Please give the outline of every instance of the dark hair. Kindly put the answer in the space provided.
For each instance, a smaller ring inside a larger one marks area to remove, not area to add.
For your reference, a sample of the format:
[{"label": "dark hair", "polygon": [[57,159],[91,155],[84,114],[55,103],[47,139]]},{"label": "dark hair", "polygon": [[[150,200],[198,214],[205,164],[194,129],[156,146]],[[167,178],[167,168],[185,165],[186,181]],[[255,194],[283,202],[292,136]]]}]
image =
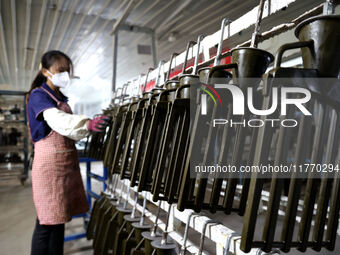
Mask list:
[{"label": "dark hair", "polygon": [[45,53],[43,55],[41,59],[41,67],[35,78],[32,83],[30,90],[27,93],[26,101],[28,102],[28,100],[29,96],[33,89],[34,89],[41,86],[45,81],[46,83],[46,78],[42,73],[42,68],[48,69],[55,63],[63,58],[67,61],[69,67],[68,71],[72,77],[73,73],[73,64],[70,58],[64,53],[60,51],[56,50],[52,50]]}]

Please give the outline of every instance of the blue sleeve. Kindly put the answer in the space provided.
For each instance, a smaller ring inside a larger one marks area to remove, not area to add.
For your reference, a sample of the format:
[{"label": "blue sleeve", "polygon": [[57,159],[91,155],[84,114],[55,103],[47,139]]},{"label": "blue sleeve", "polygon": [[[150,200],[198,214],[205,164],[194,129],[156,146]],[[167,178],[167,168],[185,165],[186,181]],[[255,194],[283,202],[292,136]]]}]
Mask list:
[{"label": "blue sleeve", "polygon": [[36,89],[31,92],[31,93],[29,97],[28,106],[29,111],[31,116],[38,120],[43,120],[42,113],[44,110],[57,107],[57,105],[55,101],[45,92],[40,89]]}]

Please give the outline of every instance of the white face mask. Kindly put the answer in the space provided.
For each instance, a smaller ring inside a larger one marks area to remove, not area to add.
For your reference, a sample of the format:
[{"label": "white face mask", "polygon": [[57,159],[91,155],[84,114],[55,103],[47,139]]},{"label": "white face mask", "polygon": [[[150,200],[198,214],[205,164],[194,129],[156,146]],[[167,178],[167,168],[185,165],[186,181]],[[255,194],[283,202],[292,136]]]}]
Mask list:
[{"label": "white face mask", "polygon": [[58,87],[63,88],[67,87],[70,83],[70,77],[68,72],[67,71],[59,73],[53,74],[47,70],[46,70],[48,73],[52,75],[52,78],[48,77],[48,79],[50,79],[53,84],[53,85]]}]

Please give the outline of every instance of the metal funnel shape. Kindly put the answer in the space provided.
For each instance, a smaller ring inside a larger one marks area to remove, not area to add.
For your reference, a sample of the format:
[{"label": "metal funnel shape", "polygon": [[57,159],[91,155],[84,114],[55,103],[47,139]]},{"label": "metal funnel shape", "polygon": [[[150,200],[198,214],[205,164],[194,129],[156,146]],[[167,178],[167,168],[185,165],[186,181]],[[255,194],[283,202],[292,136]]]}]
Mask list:
[{"label": "metal funnel shape", "polygon": [[233,70],[233,76],[237,78],[261,78],[267,69],[270,63],[274,60],[274,56],[270,53],[266,51],[257,48],[247,47],[237,48],[232,50],[232,63],[237,63],[237,68]]},{"label": "metal funnel shape", "polygon": [[240,47],[232,50],[232,63],[237,64],[237,68],[232,68],[233,78],[237,78],[241,89],[244,87],[241,80],[245,78],[258,78],[257,86],[260,80],[267,69],[270,63],[274,60],[274,56],[270,53],[266,51],[257,48],[249,47]]},{"label": "metal funnel shape", "polygon": [[323,16],[318,16],[307,19],[299,24],[295,30],[296,37],[301,41],[313,41],[312,47],[307,47],[301,48],[304,67],[306,68],[317,69],[320,77],[327,77],[340,78],[340,52],[339,48],[340,36],[340,15],[321,15]]},{"label": "metal funnel shape", "polygon": [[233,76],[234,82],[238,84],[241,89],[245,89],[249,84],[246,83],[246,79],[250,78],[255,79],[257,78],[257,82],[252,81],[253,86],[257,86],[269,65],[274,59],[273,55],[266,51],[259,49],[251,47],[239,47],[241,48],[236,48],[231,51],[232,57],[232,63],[213,67],[209,72],[208,77],[214,77],[218,71],[224,71],[224,69],[232,69]]}]

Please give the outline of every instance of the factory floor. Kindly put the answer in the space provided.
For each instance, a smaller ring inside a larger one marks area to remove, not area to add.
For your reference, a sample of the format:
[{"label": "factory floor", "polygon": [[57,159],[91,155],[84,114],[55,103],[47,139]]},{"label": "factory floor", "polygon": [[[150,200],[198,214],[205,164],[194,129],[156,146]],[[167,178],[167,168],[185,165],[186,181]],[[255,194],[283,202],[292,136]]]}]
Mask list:
[{"label": "factory floor", "polygon": [[[17,178],[6,181],[0,181],[0,239],[1,255],[26,255],[30,254],[31,240],[36,218],[36,215],[32,199],[32,189],[30,180],[27,181],[23,187]],[[92,246],[92,242],[84,238],[73,241],[69,241],[64,244],[64,255],[88,255],[93,254]],[[83,223],[83,219],[77,218],[66,224],[65,231],[65,235],[66,235],[84,232]],[[81,164],[83,178],[85,175],[85,165]]]},{"label": "factory floor", "polygon": [[[35,210],[33,205],[31,184],[28,180],[23,187],[17,178],[9,181],[0,181],[0,241],[0,255],[23,255],[30,254],[31,239],[36,218]],[[84,238],[64,243],[64,255],[88,255],[93,254],[92,246],[92,242]],[[236,215],[230,215],[227,217],[222,212],[212,215],[206,214],[218,220],[237,232],[241,231],[243,218]],[[78,218],[66,224],[66,235],[79,233],[84,231],[82,219]],[[318,253],[309,249],[306,253],[302,253],[293,248],[289,253],[290,255],[295,254],[320,255],[332,255],[339,254],[340,248],[340,239],[338,238],[335,251],[331,252],[323,249]],[[214,255],[215,245],[208,238],[205,244],[205,250]],[[92,163],[92,170],[99,175],[102,173],[102,165],[98,163]],[[95,192],[99,192],[102,187],[97,181],[92,181],[93,188]],[[200,235],[194,231],[190,231],[189,239],[198,240]],[[81,163],[81,167],[83,178],[85,177],[85,164]],[[259,224],[262,224],[263,219],[259,216]],[[259,237],[260,239],[260,233],[255,233]],[[148,208],[151,209],[149,204]]]}]

